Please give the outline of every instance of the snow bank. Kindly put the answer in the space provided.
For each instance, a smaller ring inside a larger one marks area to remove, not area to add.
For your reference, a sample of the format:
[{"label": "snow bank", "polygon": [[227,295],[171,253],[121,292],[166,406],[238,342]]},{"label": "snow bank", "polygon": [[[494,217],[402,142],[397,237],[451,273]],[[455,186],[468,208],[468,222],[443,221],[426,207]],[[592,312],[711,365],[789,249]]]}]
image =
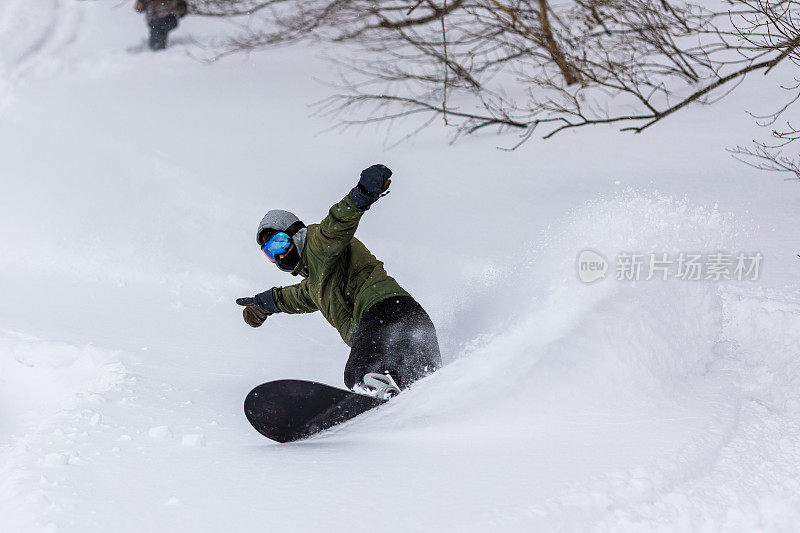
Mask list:
[{"label": "snow bank", "polygon": [[[612,258],[617,252],[658,252],[734,250],[742,225],[714,209],[679,200],[630,191],[615,198],[591,202],[570,215],[562,228],[553,228],[533,251],[527,264],[498,280],[491,292],[501,305],[482,304],[483,312],[502,313],[507,325],[466,342],[456,362],[415,386],[392,404],[349,428],[382,441],[414,434],[445,442],[454,454],[467,445],[484,464],[470,464],[470,476],[498,476],[518,489],[530,478],[548,490],[528,489],[529,500],[511,490],[496,493],[494,515],[464,517],[481,522],[506,514],[505,504],[515,509],[508,524],[585,529],[589,523],[602,530],[704,527],[786,529],[800,520],[796,476],[800,469],[798,410],[800,406],[800,305],[780,294],[769,298],[749,282],[726,283],[651,280],[634,283],[608,279],[590,286],[577,281],[575,261],[580,250],[590,248]],[[475,308],[462,311],[475,318]],[[496,456],[507,457],[512,469]],[[553,272],[564,273],[554,281]]]},{"label": "snow bank", "polygon": [[68,0],[4,0],[0,6],[0,112],[13,101],[13,87],[15,82],[25,75],[37,75],[44,72],[50,72],[59,67],[64,47],[74,41],[77,37],[82,14],[75,2]]},{"label": "snow bank", "polygon": [[492,317],[500,315],[506,324],[493,331],[487,331],[465,342],[458,362],[445,372],[459,384],[459,394],[484,394],[486,400],[497,395],[497,390],[506,390],[534,405],[555,394],[571,401],[622,402],[673,398],[696,377],[703,376],[720,356],[720,337],[723,313],[718,287],[712,283],[652,280],[630,283],[608,278],[592,286],[581,283],[576,276],[576,260],[580,251],[593,248],[610,258],[620,252],[668,252],[724,249],[733,246],[733,224],[716,210],[665,197],[628,192],[615,198],[591,202],[568,216],[561,228],[552,228],[539,242],[530,244],[532,250],[526,262],[496,280],[487,292],[492,299],[477,300],[459,312],[474,320],[492,323]]},{"label": "snow bank", "polygon": [[45,341],[21,333],[5,332],[0,335],[0,404],[18,413],[32,414],[45,419],[57,415],[60,411],[72,409],[80,400],[108,390],[123,379],[125,371],[115,352],[105,350],[89,345],[79,347],[60,342]]},{"label": "snow bank", "polygon": [[63,47],[71,43],[76,39],[82,16],[81,10],[77,8],[76,2],[68,0],[5,0],[0,8],[0,63],[6,66],[9,75],[17,76],[28,70],[52,68],[57,62]]},{"label": "snow bank", "polygon": [[795,290],[788,294],[771,291],[727,288],[722,295],[724,317],[721,336],[730,354],[721,365],[739,385],[735,402],[735,424],[720,447],[709,448],[710,460],[687,471],[682,483],[670,485],[639,503],[615,501],[615,508],[599,525],[600,530],[614,531],[619,529],[650,530],[656,525],[673,530],[686,529],[717,531],[793,531],[800,522],[800,401],[800,297]]},{"label": "snow bank", "polygon": [[[66,343],[46,341],[27,335],[4,331],[0,336],[0,461],[0,530],[7,531],[41,530],[46,524],[39,524],[37,520],[43,510],[55,508],[48,495],[52,486],[42,471],[81,463],[77,454],[69,447],[78,431],[76,427],[70,427],[76,416],[72,411],[102,399],[101,394],[111,389],[125,378],[125,370],[116,353],[91,346],[74,346]],[[87,413],[87,424],[97,426],[100,422],[99,413]]]}]

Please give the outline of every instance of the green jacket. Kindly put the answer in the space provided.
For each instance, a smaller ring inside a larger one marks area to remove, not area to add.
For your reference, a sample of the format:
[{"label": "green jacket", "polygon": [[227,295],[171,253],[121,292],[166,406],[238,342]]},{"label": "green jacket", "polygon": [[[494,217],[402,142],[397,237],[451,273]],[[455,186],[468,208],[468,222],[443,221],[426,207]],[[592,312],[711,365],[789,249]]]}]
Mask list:
[{"label": "green jacket", "polygon": [[393,278],[388,275],[382,263],[354,236],[359,222],[364,212],[355,207],[348,193],[343,200],[332,206],[327,217],[319,224],[313,224],[308,227],[300,262],[291,274],[303,276],[303,280],[296,285],[273,288],[272,296],[280,311],[288,313],[307,313],[319,310],[330,324],[338,330],[343,340],[349,345],[365,311],[378,302],[390,297],[408,295]]}]

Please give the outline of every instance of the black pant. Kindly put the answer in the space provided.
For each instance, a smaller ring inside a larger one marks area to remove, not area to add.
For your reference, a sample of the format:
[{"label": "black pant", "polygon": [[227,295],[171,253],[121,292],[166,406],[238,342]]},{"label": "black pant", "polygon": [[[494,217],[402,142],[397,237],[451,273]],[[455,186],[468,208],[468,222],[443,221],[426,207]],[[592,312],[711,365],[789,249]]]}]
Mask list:
[{"label": "black pant", "polygon": [[388,372],[402,390],[415,381],[441,367],[441,357],[435,328],[430,318],[421,305],[409,296],[388,298],[375,304],[365,312],[352,339],[351,351],[344,372],[344,381],[348,388],[360,383],[366,373],[375,372],[381,373]]},{"label": "black pant", "polygon": [[164,17],[153,20],[149,22],[150,32],[149,47],[153,50],[161,50],[166,48],[167,44],[167,34],[178,26],[178,18],[174,15],[171,14]]}]

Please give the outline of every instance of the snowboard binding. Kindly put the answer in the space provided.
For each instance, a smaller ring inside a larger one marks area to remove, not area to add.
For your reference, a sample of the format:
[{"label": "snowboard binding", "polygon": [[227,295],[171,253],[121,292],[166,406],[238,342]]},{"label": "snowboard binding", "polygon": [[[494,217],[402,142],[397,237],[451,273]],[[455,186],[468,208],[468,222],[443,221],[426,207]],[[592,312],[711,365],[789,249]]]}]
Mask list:
[{"label": "snowboard binding", "polygon": [[365,374],[363,381],[363,388],[368,395],[381,399],[387,400],[395,396],[400,393],[400,389],[390,374],[387,373],[383,374],[374,372]]}]

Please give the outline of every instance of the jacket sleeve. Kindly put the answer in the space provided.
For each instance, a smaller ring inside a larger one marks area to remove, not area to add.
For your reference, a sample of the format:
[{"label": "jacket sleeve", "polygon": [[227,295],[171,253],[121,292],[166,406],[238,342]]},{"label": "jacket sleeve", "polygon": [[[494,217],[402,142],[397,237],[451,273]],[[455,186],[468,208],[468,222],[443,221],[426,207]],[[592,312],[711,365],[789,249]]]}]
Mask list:
[{"label": "jacket sleeve", "polygon": [[309,245],[314,253],[325,260],[332,260],[339,256],[344,249],[349,245],[356,231],[360,219],[364,212],[357,208],[348,194],[339,202],[331,207],[327,217],[319,224],[319,230],[310,241]]},{"label": "jacket sleeve", "polygon": [[277,287],[273,289],[273,298],[278,308],[283,312],[290,314],[310,313],[318,310],[317,306],[310,296],[307,286],[307,279],[305,279],[297,284],[284,287]]}]

